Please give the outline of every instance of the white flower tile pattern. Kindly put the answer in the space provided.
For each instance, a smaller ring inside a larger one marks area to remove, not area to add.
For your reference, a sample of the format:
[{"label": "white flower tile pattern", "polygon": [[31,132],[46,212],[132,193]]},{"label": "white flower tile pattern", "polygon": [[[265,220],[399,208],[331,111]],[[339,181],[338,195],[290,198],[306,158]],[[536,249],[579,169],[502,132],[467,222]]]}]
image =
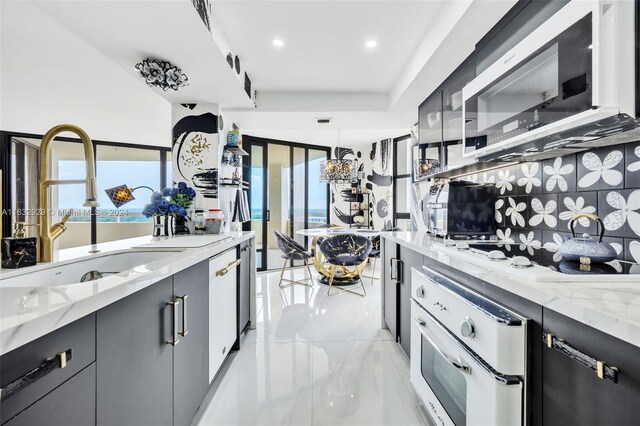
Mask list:
[{"label": "white flower tile pattern", "polygon": [[497,223],[502,224],[503,222],[503,217],[502,210],[505,204],[505,200],[504,198],[500,198],[496,201],[495,208],[495,219]]},{"label": "white flower tile pattern", "polygon": [[547,161],[543,169],[545,176],[548,176],[545,185],[545,192],[566,192],[573,189],[571,187],[575,186],[575,166],[571,163],[562,164],[566,160],[561,157],[556,157],[550,165]]},{"label": "white flower tile pattern", "polygon": [[624,156],[621,150],[614,150],[607,153],[602,160],[598,154],[603,151],[593,152],[588,152],[582,155],[581,164],[587,171],[578,181],[579,188],[615,188],[623,182],[623,174],[618,166],[623,165]]},{"label": "white flower tile pattern", "polygon": [[525,218],[523,213],[526,211],[527,205],[525,202],[517,202],[513,197],[508,197],[508,203],[509,205],[506,210],[506,216],[511,219],[511,224],[514,226],[524,227],[526,224]]},{"label": "white flower tile pattern", "polygon": [[640,263],[640,241],[634,240],[629,243],[629,253],[628,260],[633,261],[637,263]]},{"label": "white flower tile pattern", "polygon": [[[634,262],[640,262],[640,141],[610,147],[606,147],[536,162],[528,162],[488,172],[486,177],[479,173],[476,181],[486,183],[491,178],[495,179],[498,198],[495,205],[495,217],[498,228],[496,233],[501,244],[521,246],[528,253],[539,248],[543,250],[542,256],[559,256],[558,251],[563,242],[571,237],[569,222],[578,213],[597,214],[604,222],[604,240],[615,248],[619,259]],[[600,228],[597,222],[581,217],[575,224],[575,234],[587,233],[596,236]]]},{"label": "white flower tile pattern", "polygon": [[534,231],[529,231],[526,235],[521,233],[519,236],[520,243],[518,248],[522,251],[527,251],[529,255],[533,256],[535,254],[535,250],[539,249],[543,246],[539,240],[535,239],[535,235]]},{"label": "white flower tile pattern", "polygon": [[627,198],[620,192],[609,192],[606,196],[606,202],[614,210],[605,216],[603,220],[605,225],[605,229],[609,231],[614,231],[622,229],[626,224],[630,230],[634,232],[636,236],[640,236],[640,212],[636,211],[640,209],[640,189],[630,193]]},{"label": "white flower tile pattern", "polygon": [[537,227],[543,223],[549,228],[555,228],[557,225],[557,219],[554,214],[557,208],[557,202],[552,199],[549,200],[545,203],[537,198],[532,198],[531,205],[533,212],[529,221],[529,225],[532,227]]},{"label": "white flower tile pattern", "polygon": [[499,228],[496,232],[497,237],[500,243],[499,245],[504,245],[507,250],[510,250],[510,245],[515,244],[515,240],[511,237],[512,230],[509,228],[505,228],[504,230]]},{"label": "white flower tile pattern", "polygon": [[517,181],[518,186],[524,189],[524,194],[531,194],[534,189],[541,188],[542,182],[539,176],[540,170],[540,163],[535,162],[520,164],[520,171],[521,177]]},{"label": "white flower tile pattern", "polygon": [[499,195],[505,195],[505,193],[510,193],[513,189],[513,182],[515,181],[516,177],[511,171],[510,169],[506,169],[498,171],[498,180],[495,187],[499,190]]},{"label": "white flower tile pattern", "polygon": [[637,146],[636,146],[633,152],[634,154],[638,159],[638,160],[631,163],[627,166],[627,170],[631,172],[633,172],[640,171],[640,145],[639,145]]},{"label": "white flower tile pattern", "polygon": [[558,233],[554,232],[551,241],[546,241],[548,242],[543,243],[543,248],[547,251],[553,253],[553,259],[556,263],[562,260],[562,257],[559,252],[560,248],[564,241],[563,237]]},{"label": "white flower tile pattern", "polygon": [[626,189],[635,188],[640,188],[640,142],[633,144],[627,144],[625,151],[625,179],[624,186]]},{"label": "white flower tile pattern", "polygon": [[[570,230],[570,221],[572,217],[579,213],[584,213],[595,214],[597,211],[597,192],[596,191],[585,192],[569,194],[560,196],[558,219],[564,223],[559,224],[559,228]],[[583,217],[578,219],[575,228],[576,232],[580,234],[583,233],[596,234],[596,224],[587,218]]]}]

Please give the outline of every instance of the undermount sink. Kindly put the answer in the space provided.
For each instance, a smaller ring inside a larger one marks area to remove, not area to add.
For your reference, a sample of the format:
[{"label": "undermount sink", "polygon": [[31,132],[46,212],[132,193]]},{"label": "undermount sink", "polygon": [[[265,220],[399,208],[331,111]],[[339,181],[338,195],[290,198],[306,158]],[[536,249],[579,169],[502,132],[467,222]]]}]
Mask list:
[{"label": "undermount sink", "polygon": [[129,250],[108,254],[94,255],[57,266],[53,263],[48,267],[36,269],[32,272],[25,271],[25,273],[18,276],[0,280],[0,287],[34,287],[55,286],[73,284],[86,284],[93,280],[80,281],[85,274],[95,271],[107,276],[134,269],[147,264],[167,258],[181,251],[149,251]]}]

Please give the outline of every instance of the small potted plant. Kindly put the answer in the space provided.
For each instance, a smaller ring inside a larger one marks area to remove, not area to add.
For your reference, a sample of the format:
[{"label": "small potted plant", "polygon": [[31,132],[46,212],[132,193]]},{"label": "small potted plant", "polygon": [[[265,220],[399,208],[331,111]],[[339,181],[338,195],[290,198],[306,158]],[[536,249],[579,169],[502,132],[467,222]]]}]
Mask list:
[{"label": "small potted plant", "polygon": [[145,217],[152,217],[154,220],[154,236],[168,236],[174,234],[173,223],[174,218],[184,218],[188,215],[186,209],[170,199],[170,197],[163,196],[164,190],[161,192],[154,192],[151,197],[150,203],[145,206],[142,213]]},{"label": "small potted plant", "polygon": [[196,193],[194,189],[188,186],[183,182],[179,182],[176,187],[162,189],[162,195],[181,209],[177,211],[181,214],[175,214],[174,227],[174,234],[179,235],[186,234],[190,234],[189,230],[187,226],[187,221],[191,219],[188,217],[187,212],[193,203]]}]

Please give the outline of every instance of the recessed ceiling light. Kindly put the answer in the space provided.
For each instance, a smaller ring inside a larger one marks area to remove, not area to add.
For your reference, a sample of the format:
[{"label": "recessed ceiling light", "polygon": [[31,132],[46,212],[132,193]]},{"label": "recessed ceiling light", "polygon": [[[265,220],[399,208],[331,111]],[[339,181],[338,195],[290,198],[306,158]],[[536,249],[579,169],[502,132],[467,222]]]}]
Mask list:
[{"label": "recessed ceiling light", "polygon": [[272,44],[277,47],[282,47],[284,45],[284,41],[280,38],[275,38],[274,40],[273,38]]},{"label": "recessed ceiling light", "polygon": [[377,41],[373,40],[368,40],[367,42],[366,40],[365,46],[370,49],[375,48],[377,45]]}]

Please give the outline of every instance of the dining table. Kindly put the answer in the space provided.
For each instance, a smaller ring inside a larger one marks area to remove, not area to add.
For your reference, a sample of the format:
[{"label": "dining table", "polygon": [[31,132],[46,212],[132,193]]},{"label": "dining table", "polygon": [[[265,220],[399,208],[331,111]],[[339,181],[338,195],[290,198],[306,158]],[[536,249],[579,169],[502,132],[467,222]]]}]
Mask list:
[{"label": "dining table", "polygon": [[[310,247],[310,251],[312,255],[312,262],[319,275],[318,282],[328,285],[329,281],[331,275],[325,258],[319,246],[320,239],[342,234],[353,234],[365,236],[371,238],[380,235],[381,231],[365,228],[345,228],[332,227],[328,228],[311,228],[298,230],[296,234],[308,237],[311,237]],[[366,259],[363,263],[350,270],[345,267],[340,267],[334,278],[333,285],[351,285],[356,283],[361,279],[361,275],[369,259]]]}]

